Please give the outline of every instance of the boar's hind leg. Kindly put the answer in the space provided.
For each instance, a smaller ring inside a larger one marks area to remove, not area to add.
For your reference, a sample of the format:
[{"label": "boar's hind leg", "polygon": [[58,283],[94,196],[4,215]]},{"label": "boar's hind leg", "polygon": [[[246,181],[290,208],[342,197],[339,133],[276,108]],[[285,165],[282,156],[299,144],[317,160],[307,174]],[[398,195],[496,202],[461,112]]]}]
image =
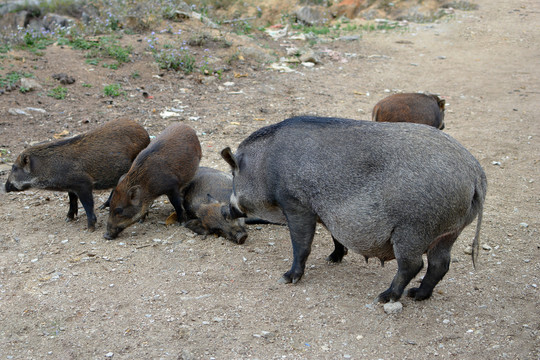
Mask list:
[{"label": "boar's hind leg", "polygon": [[347,254],[348,250],[344,245],[339,242],[332,236],[332,237],[335,247],[334,251],[328,256],[326,260],[330,262],[337,263],[341,262],[344,256]]},{"label": "boar's hind leg", "polygon": [[395,229],[390,239],[393,245],[394,252],[398,265],[398,270],[389,288],[378,296],[377,301],[385,303],[391,300],[396,302],[401,296],[405,288],[409,283],[419,272],[423,267],[423,261],[422,256],[424,249],[414,245],[426,243],[411,231],[402,231]]},{"label": "boar's hind leg", "polygon": [[427,255],[428,261],[428,265],[426,273],[419,288],[410,288],[407,295],[417,300],[424,300],[429,298],[432,294],[434,288],[437,284],[446,274],[449,268],[451,257],[451,248],[460,233],[452,233],[443,236],[436,240],[435,244],[429,249]]},{"label": "boar's hind leg", "polygon": [[71,221],[77,216],[78,212],[78,197],[75,193],[71,192],[68,192],[69,200],[69,209],[67,214],[66,221]]},{"label": "boar's hind leg", "polygon": [[287,208],[283,208],[288,223],[293,249],[293,263],[291,269],[283,275],[279,282],[282,283],[295,283],[300,280],[303,275],[307,259],[311,251],[311,247],[315,231],[317,216],[309,210],[303,209],[292,209],[287,212]]},{"label": "boar's hind leg", "polygon": [[175,189],[166,194],[169,200],[173,206],[176,212],[177,216],[177,220],[180,224],[184,224],[187,219],[186,216],[183,205],[184,200],[179,190]]},{"label": "boar's hind leg", "polygon": [[97,220],[96,216],[94,212],[94,204],[92,192],[91,188],[84,188],[77,192],[79,198],[87,215],[87,226],[89,231],[92,232],[95,230],[95,224]]}]

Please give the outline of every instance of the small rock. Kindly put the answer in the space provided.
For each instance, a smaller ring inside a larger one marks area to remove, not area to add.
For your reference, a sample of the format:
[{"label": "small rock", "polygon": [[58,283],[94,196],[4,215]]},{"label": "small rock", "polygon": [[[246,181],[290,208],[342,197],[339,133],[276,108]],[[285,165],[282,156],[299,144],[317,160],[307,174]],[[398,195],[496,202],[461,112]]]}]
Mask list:
[{"label": "small rock", "polygon": [[113,352],[107,352],[109,353],[105,354],[105,357],[110,358],[111,358],[115,355],[114,354]]},{"label": "small rock", "polygon": [[384,309],[385,313],[390,314],[396,314],[401,312],[403,308],[403,307],[402,303],[398,302],[392,302],[384,304]]},{"label": "small rock", "polygon": [[348,41],[355,41],[360,39],[360,36],[358,35],[349,35],[347,36],[342,36],[337,39],[337,40]]},{"label": "small rock", "polygon": [[9,108],[8,111],[9,114],[14,115],[24,115],[29,116],[31,115],[22,109],[14,108]]},{"label": "small rock", "polygon": [[468,246],[464,249],[464,253],[468,255],[471,255],[473,250],[472,247],[473,246]]},{"label": "small rock", "polygon": [[518,225],[523,228],[528,228],[529,225],[527,223],[523,222]]},{"label": "small rock", "polygon": [[314,51],[310,50],[308,50],[299,57],[300,61],[304,63],[304,62],[308,62],[316,64],[318,64],[321,62],[319,58],[315,53]]},{"label": "small rock", "polygon": [[28,91],[32,91],[37,89],[41,89],[43,88],[42,85],[38,83],[35,79],[29,78],[21,78],[20,81],[20,86],[21,90],[23,88],[27,90]]},{"label": "small rock", "polygon": [[483,244],[482,247],[482,249],[489,251],[493,250],[492,249],[492,247],[487,244]]}]

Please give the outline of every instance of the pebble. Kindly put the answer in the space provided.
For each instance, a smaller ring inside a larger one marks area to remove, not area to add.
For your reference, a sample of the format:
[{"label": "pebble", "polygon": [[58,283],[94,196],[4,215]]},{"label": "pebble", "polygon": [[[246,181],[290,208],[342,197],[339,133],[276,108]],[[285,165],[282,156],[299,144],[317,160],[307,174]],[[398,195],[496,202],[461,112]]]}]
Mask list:
[{"label": "pebble", "polygon": [[518,225],[523,228],[528,228],[529,225],[527,223],[523,222]]},{"label": "pebble", "polygon": [[467,246],[464,250],[464,253],[468,255],[471,255],[472,253],[472,248],[471,246]]},{"label": "pebble", "polygon": [[110,358],[111,358],[115,355],[114,354],[113,352],[107,352],[109,353],[105,354],[105,357]]},{"label": "pebble", "polygon": [[388,314],[396,314],[401,312],[403,308],[403,306],[401,302],[392,302],[384,304],[384,311]]},{"label": "pebble", "polygon": [[492,249],[492,247],[487,244],[483,244],[482,247],[482,249],[489,251],[493,250]]}]

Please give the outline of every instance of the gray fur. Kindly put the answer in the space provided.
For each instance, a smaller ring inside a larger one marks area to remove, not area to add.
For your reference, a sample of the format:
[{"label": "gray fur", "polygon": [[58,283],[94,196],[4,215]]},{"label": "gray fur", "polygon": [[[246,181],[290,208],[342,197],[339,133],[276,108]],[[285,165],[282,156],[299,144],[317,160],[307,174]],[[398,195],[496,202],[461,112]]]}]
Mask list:
[{"label": "gray fur", "polygon": [[[448,270],[451,248],[461,231],[481,213],[486,192],[487,182],[484,172],[477,160],[455,140],[434,128],[410,123],[381,123],[333,118],[305,117],[292,118],[258,130],[240,144],[235,155],[227,148],[221,154],[233,169],[235,191],[230,201],[238,207],[233,212],[277,222],[287,219],[291,235],[294,259],[291,269],[282,277],[282,282],[296,282],[302,277],[313,239],[316,222],[320,221],[327,227],[336,242],[367,257],[378,257],[381,261],[398,259],[398,272],[389,289],[379,295],[378,300],[384,302],[399,299],[405,287],[423,267],[422,254],[428,252],[428,270],[420,288],[409,290],[409,295],[419,300],[426,299],[431,295],[433,288]],[[479,232],[481,220],[479,215],[477,227]]]}]

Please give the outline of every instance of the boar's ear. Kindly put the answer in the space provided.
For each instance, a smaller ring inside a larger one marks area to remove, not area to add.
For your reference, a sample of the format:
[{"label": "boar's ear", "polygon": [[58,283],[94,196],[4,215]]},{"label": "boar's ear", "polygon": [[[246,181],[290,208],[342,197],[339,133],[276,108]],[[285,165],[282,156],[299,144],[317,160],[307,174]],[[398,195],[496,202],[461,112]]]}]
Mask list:
[{"label": "boar's ear", "polygon": [[136,206],[140,205],[141,201],[141,185],[137,185],[132,187],[128,190],[127,194],[129,201],[131,204]]},{"label": "boar's ear", "polygon": [[436,101],[441,111],[444,111],[445,107],[445,99],[441,99],[438,95],[431,95]]},{"label": "boar's ear", "polygon": [[230,147],[227,147],[221,151],[221,155],[224,160],[230,165],[233,170],[238,169],[238,164],[237,164],[235,156],[233,155],[231,150]]},{"label": "boar's ear", "polygon": [[212,196],[213,195],[207,194],[207,200],[209,204],[213,204],[218,203],[220,202]]},{"label": "boar's ear", "polygon": [[30,173],[31,171],[31,160],[30,155],[23,155],[21,161],[23,169],[25,172]]},{"label": "boar's ear", "polygon": [[120,176],[120,179],[118,179],[118,184],[116,184],[116,185],[120,184],[125,177],[126,177],[127,173],[123,174],[125,175]]}]

